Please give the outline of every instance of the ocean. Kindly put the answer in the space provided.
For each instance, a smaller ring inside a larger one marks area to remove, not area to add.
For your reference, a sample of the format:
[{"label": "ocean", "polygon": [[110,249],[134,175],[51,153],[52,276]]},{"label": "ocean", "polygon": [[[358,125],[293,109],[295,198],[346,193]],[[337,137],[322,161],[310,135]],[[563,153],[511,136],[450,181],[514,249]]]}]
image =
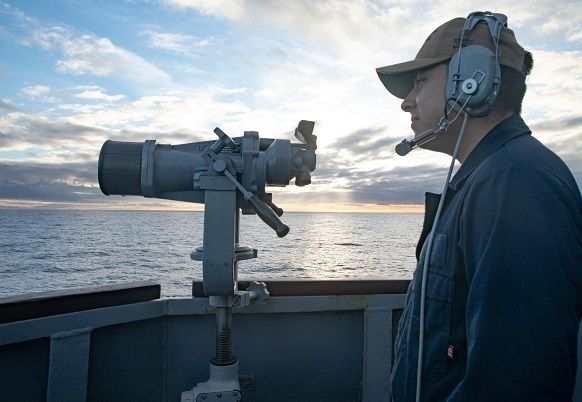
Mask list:
[{"label": "ocean", "polygon": [[[163,297],[187,297],[191,295],[191,281],[202,278],[202,262],[191,260],[189,253],[202,244],[204,219],[202,212],[18,209],[0,209],[0,297],[26,293],[147,280],[152,280],[161,284]],[[239,279],[294,278],[411,278],[415,265],[415,247],[422,225],[422,214],[414,213],[285,213],[281,219],[292,229],[286,237],[280,238],[255,215],[242,215],[240,227],[240,242],[258,250],[258,258],[239,262]]]}]

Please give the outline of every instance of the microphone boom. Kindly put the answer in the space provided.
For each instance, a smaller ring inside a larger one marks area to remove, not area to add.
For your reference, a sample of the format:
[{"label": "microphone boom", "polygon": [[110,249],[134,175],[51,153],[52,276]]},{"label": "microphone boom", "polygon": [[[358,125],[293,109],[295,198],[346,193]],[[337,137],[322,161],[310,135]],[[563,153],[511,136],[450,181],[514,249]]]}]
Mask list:
[{"label": "microphone boom", "polygon": [[431,129],[415,137],[411,140],[405,139],[395,147],[396,153],[400,156],[404,156],[414,149],[432,140],[436,137],[439,132],[447,130],[451,122],[445,117],[442,117],[440,121],[439,125],[437,129]]}]

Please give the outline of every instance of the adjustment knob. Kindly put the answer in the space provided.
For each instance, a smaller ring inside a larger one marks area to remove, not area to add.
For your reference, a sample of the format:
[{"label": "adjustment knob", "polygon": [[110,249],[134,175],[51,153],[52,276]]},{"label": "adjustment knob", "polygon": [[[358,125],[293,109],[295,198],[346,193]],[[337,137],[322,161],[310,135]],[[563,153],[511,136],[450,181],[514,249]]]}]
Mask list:
[{"label": "adjustment knob", "polygon": [[478,85],[475,79],[469,78],[464,81],[462,85],[462,89],[464,93],[470,95],[474,93],[477,89]]},{"label": "adjustment knob", "polygon": [[265,303],[265,302],[269,297],[270,295],[266,285],[264,282],[253,281],[246,290],[250,295],[251,303],[260,305]]}]

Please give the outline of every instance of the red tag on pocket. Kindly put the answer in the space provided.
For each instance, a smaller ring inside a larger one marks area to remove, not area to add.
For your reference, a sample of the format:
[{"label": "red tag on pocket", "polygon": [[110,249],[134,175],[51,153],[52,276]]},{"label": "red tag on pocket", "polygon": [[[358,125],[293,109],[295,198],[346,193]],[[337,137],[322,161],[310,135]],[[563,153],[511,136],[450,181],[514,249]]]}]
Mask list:
[{"label": "red tag on pocket", "polygon": [[450,361],[454,360],[454,346],[452,345],[448,345],[448,348],[447,355]]}]

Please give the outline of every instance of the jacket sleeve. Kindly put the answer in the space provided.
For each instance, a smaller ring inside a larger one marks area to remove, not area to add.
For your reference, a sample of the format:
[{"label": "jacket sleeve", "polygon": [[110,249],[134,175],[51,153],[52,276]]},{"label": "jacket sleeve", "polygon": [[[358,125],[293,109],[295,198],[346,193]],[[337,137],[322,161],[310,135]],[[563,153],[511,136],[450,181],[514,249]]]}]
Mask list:
[{"label": "jacket sleeve", "polygon": [[466,374],[448,401],[552,401],[570,400],[576,371],[576,347],[580,308],[582,261],[582,229],[580,204],[560,179],[541,169],[531,169],[520,165],[495,168],[493,174],[478,175],[484,179],[473,184],[465,199],[460,224],[461,237],[458,246],[464,257],[469,290],[466,310],[467,358]]}]

